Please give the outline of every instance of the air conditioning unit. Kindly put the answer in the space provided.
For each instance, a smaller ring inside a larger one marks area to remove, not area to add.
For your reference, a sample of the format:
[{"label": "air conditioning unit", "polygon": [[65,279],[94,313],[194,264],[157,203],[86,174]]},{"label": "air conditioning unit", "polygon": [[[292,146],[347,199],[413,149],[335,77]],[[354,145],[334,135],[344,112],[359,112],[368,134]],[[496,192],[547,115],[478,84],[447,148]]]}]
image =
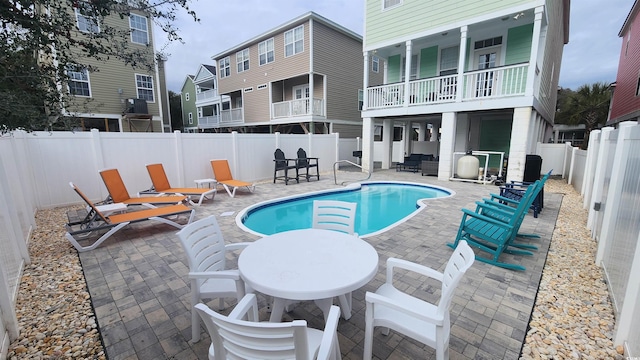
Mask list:
[{"label": "air conditioning unit", "polygon": [[132,99],[128,99],[128,102],[127,113],[146,114],[148,114],[147,100],[143,99],[133,98]]}]

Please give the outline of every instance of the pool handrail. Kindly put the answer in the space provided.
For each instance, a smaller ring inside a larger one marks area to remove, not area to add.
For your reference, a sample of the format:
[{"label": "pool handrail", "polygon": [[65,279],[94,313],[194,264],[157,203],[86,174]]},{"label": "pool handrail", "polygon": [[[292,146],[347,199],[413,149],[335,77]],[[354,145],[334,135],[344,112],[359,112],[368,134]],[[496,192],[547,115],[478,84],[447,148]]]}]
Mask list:
[{"label": "pool handrail", "polygon": [[366,170],[361,166],[355,163],[348,160],[338,160],[340,161],[336,161],[333,165],[334,178],[334,182],[336,185],[345,185],[349,182],[347,181],[343,181],[342,183],[338,184],[337,181],[336,165],[340,163],[346,162],[347,163],[366,171],[368,175],[365,179],[352,181],[357,182],[369,180],[371,177],[372,173],[368,170]]}]

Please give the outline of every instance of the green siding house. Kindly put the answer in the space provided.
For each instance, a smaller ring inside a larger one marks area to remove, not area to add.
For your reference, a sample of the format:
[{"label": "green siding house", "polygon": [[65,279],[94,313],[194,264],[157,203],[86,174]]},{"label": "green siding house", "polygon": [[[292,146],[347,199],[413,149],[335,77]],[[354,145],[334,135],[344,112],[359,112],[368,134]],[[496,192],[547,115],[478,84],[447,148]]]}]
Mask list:
[{"label": "green siding house", "polygon": [[559,74],[563,48],[568,41],[570,0],[365,0],[364,68],[378,67],[385,76],[382,86],[365,75],[363,101],[363,166],[372,170],[374,160],[381,162],[384,169],[411,153],[431,154],[438,157],[438,177],[442,180],[456,180],[456,161],[469,150],[473,150],[488,174],[481,174],[479,181],[485,181],[489,175],[501,176],[507,180],[522,180],[527,154],[534,154],[538,143],[552,136]]},{"label": "green siding house", "polygon": [[194,83],[194,75],[187,75],[181,89],[181,100],[182,118],[183,128],[185,132],[198,132],[198,125],[196,101],[196,87]]}]

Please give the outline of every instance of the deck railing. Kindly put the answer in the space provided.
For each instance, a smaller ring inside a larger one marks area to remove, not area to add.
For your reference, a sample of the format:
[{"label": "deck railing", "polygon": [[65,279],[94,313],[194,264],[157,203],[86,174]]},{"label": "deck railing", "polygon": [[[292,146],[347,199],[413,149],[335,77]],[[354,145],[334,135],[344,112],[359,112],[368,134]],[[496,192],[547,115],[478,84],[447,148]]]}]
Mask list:
[{"label": "deck railing", "polygon": [[281,118],[285,117],[309,115],[325,116],[324,111],[324,103],[323,99],[314,98],[312,104],[310,99],[299,99],[274,103],[272,105],[273,118]]},{"label": "deck railing", "polygon": [[[524,95],[527,81],[528,63],[473,71],[464,74],[464,84],[462,101],[470,101],[488,98],[494,98]],[[408,86],[409,98],[408,106],[422,105],[451,102],[455,102],[459,90],[457,74],[449,75],[410,81]],[[395,83],[367,88],[367,109],[380,109],[404,106],[405,83]]]}]

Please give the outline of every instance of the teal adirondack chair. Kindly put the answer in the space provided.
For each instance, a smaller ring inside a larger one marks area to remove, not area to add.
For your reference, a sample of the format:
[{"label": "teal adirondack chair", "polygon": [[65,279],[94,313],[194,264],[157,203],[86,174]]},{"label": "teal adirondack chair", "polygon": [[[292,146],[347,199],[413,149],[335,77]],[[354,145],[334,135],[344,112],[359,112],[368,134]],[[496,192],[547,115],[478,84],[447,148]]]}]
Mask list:
[{"label": "teal adirondack chair", "polygon": [[[446,244],[450,247],[456,248],[460,240],[466,240],[470,246],[474,246],[491,255],[487,258],[476,255],[477,260],[508,269],[523,271],[527,269],[522,265],[503,262],[499,260],[501,254],[505,252],[520,255],[533,255],[529,251],[513,249],[509,249],[515,238],[522,221],[539,189],[540,181],[536,181],[535,185],[528,187],[520,202],[512,214],[493,205],[477,202],[478,212],[467,209],[462,209],[463,215],[455,242]],[[496,218],[499,213],[505,218],[501,220]],[[484,211],[491,213],[493,217],[483,214]]]},{"label": "teal adirondack chair", "polygon": [[[517,182],[513,181],[505,185],[500,187],[500,194],[491,194],[491,200],[500,201],[501,203],[513,206],[513,204],[519,202],[526,189],[531,183]],[[531,207],[534,217],[537,218],[543,207],[543,196],[544,188],[542,187],[540,191],[533,201]],[[542,177],[541,181],[543,185],[549,177],[553,170],[551,170]]]}]

